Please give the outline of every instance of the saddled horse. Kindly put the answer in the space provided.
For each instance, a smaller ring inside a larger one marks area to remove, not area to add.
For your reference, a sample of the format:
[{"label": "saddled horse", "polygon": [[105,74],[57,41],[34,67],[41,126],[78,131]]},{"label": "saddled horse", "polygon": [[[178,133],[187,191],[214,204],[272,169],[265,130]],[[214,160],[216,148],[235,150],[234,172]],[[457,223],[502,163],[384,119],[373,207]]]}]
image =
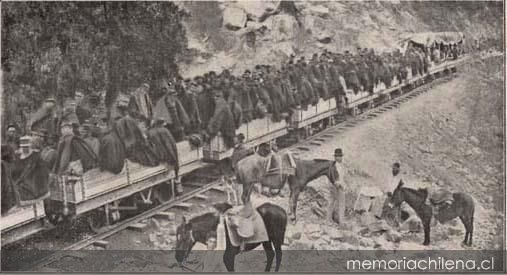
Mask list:
[{"label": "saddled horse", "polygon": [[289,215],[290,219],[294,224],[296,221],[296,214],[297,202],[299,195],[304,189],[307,184],[311,181],[322,176],[327,176],[330,182],[334,184],[338,178],[338,173],[336,169],[334,160],[305,160],[294,158],[295,166],[295,173],[288,173],[283,170],[278,174],[267,175],[266,168],[268,158],[255,154],[247,157],[238,162],[236,172],[236,178],[239,184],[243,184],[243,192],[241,197],[244,202],[248,201],[254,184],[259,182],[264,186],[281,190],[284,185],[288,182],[290,187],[289,210]]},{"label": "saddled horse", "polygon": [[[403,183],[401,182],[394,191],[389,201],[391,205],[398,207],[405,201],[413,208],[423,223],[424,233],[424,240],[423,245],[430,245],[430,229],[431,219],[433,215],[433,209],[430,205],[426,204],[428,193],[428,189],[414,189],[403,187]],[[438,220],[441,222],[445,222],[453,219],[459,217],[465,228],[466,232],[463,244],[468,246],[472,245],[473,226],[474,212],[475,208],[473,198],[467,194],[461,192],[453,193],[453,203],[449,206],[438,210]]]},{"label": "saddled horse", "polygon": [[[262,244],[266,253],[267,261],[265,271],[270,271],[274,257],[276,256],[275,271],[279,270],[280,265],[282,258],[282,251],[281,247],[284,241],[287,222],[287,215],[284,209],[276,205],[269,203],[265,203],[256,208],[263,220],[265,225],[269,240],[261,243],[253,243],[245,245],[245,251],[250,251]],[[194,218],[178,227],[177,234],[177,240],[175,258],[179,265],[182,266],[184,261],[188,256],[193,246],[198,242],[206,244],[207,240],[207,234],[212,231],[216,231],[219,223],[219,214],[211,212]],[[240,251],[240,248],[232,245],[229,236],[226,225],[225,224],[226,247],[223,258],[224,264],[228,271],[234,271],[235,257]],[[232,207],[229,203],[225,203],[214,204],[219,213],[223,213]]]}]

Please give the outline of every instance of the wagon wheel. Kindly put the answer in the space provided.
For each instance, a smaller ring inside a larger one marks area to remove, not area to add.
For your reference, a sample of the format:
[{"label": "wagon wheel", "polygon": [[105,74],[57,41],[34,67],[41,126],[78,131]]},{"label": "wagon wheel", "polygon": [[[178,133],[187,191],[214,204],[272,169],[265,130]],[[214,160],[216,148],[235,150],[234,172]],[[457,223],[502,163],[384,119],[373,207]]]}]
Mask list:
[{"label": "wagon wheel", "polygon": [[101,229],[102,228],[107,225],[107,221],[105,213],[102,208],[101,208],[93,210],[90,214],[89,213],[86,219],[88,226],[91,231],[95,233],[100,233]]}]

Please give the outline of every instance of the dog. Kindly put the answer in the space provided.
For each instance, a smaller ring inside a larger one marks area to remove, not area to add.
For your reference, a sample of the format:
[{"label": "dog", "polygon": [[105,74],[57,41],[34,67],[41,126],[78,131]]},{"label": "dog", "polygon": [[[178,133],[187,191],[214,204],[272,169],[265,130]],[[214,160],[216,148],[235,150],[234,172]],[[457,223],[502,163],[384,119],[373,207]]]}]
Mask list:
[{"label": "dog", "polygon": [[235,183],[235,177],[230,177],[222,176],[221,181],[223,182],[227,196],[227,202],[231,204],[232,205],[240,205],[240,200],[239,202],[240,194],[239,185]]}]

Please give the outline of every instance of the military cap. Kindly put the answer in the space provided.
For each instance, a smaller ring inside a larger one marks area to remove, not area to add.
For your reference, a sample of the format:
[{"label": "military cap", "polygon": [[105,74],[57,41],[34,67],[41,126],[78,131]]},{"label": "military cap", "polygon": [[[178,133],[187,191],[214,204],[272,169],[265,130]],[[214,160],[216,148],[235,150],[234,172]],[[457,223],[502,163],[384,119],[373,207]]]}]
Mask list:
[{"label": "military cap", "polygon": [[335,148],[334,155],[336,157],[342,157],[343,155],[342,149],[341,148],[337,148],[336,150]]}]

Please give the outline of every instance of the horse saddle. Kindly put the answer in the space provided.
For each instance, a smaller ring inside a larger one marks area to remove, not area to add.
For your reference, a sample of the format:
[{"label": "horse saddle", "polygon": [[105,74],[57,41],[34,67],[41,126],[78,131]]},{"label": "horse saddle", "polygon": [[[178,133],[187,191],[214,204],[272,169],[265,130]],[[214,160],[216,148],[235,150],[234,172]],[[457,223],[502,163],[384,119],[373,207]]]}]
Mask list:
[{"label": "horse saddle", "polygon": [[253,208],[251,204],[247,203],[246,205],[237,207],[238,208],[233,208],[226,212],[227,220],[228,220],[228,224],[239,236],[243,238],[247,238],[252,237],[254,233],[253,230],[253,222],[252,220],[254,212]]},{"label": "horse saddle", "polygon": [[432,207],[433,216],[439,221],[442,222],[448,220],[445,209],[451,206],[454,202],[453,193],[448,191],[444,189],[440,189],[436,190],[428,191],[427,204]]},{"label": "horse saddle", "polygon": [[274,153],[270,156],[266,165],[266,175],[280,174],[295,175],[296,169],[296,165],[292,154],[289,152],[282,154],[276,154]]},{"label": "horse saddle", "polygon": [[264,222],[260,214],[255,210],[251,204],[247,204],[246,206],[240,206],[234,207],[225,212],[226,222],[227,227],[230,239],[233,246],[241,246],[241,244],[250,243],[257,243],[269,240]]},{"label": "horse saddle", "polygon": [[454,201],[453,193],[447,190],[443,189],[440,189],[428,192],[428,196],[427,200],[429,201],[430,205],[437,206],[441,206],[444,204],[452,204]]}]

